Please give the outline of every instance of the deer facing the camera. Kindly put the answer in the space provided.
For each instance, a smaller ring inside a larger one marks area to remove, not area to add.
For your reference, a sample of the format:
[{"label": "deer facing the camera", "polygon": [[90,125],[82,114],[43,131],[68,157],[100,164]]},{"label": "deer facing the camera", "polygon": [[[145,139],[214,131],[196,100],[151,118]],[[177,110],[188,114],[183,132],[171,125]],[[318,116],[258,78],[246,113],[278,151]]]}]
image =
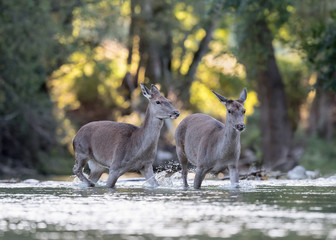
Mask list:
[{"label": "deer facing the camera", "polygon": [[[73,141],[73,145],[75,153],[75,163],[73,170],[80,180],[84,182],[89,186],[93,187],[106,169],[109,169],[109,174],[107,182],[107,187],[113,188],[121,175],[130,171],[140,171],[153,187],[159,186],[154,176],[152,165],[156,155],[160,131],[163,125],[164,119],[176,119],[180,114],[171,103],[168,99],[161,95],[156,86],[152,85],[150,90],[140,82],[143,95],[149,100],[145,118],[143,124],[139,127],[129,124],[110,121],[101,121],[91,122],[80,128]],[[90,169],[90,174],[88,179],[82,171],[87,161]]]},{"label": "deer facing the camera", "polygon": [[229,168],[230,179],[232,186],[238,186],[239,175],[238,174],[238,162],[240,155],[240,134],[245,128],[244,120],[245,114],[244,104],[247,97],[247,92],[245,88],[241,93],[239,99],[235,100],[228,99],[213,91],[216,96],[227,108],[226,120],[225,124],[205,114],[193,114],[182,120],[176,130],[175,137],[177,155],[182,168],[182,176],[185,189],[188,187],[187,179],[188,169],[187,170],[188,161],[196,166],[196,175],[194,181],[194,188],[199,189],[206,174],[211,171],[216,172],[221,172]]}]

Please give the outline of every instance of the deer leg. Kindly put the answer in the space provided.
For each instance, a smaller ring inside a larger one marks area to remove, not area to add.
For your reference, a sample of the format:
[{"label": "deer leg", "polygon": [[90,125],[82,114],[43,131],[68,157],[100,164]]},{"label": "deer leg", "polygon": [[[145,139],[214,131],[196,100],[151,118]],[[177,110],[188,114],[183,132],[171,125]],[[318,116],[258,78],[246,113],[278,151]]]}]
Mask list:
[{"label": "deer leg", "polygon": [[95,183],[100,179],[101,175],[105,172],[105,168],[101,166],[93,160],[89,160],[88,163],[90,170],[89,180],[90,180]]},{"label": "deer leg", "polygon": [[118,179],[122,174],[121,172],[116,170],[110,169],[108,179],[106,185],[109,188],[114,188],[116,183]]},{"label": "deer leg", "polygon": [[94,187],[96,185],[88,179],[87,179],[83,173],[83,168],[87,162],[88,158],[87,154],[80,153],[76,152],[75,155],[75,164],[73,168],[73,172],[81,181],[85,183],[90,187]]},{"label": "deer leg", "polygon": [[197,167],[196,174],[194,181],[194,188],[196,189],[200,189],[202,181],[203,181],[207,172],[207,170],[206,169],[198,168]]},{"label": "deer leg", "polygon": [[183,165],[182,166],[182,176],[184,187],[187,188],[189,187],[188,183],[187,178],[188,173],[187,164]]},{"label": "deer leg", "polygon": [[152,165],[148,165],[150,166],[145,166],[141,171],[140,169],[141,175],[142,173],[145,177],[145,178],[152,187],[158,187],[159,185],[156,179],[155,178]]},{"label": "deer leg", "polygon": [[229,170],[230,180],[232,186],[237,187],[238,187],[239,178],[238,169],[235,165],[230,165],[228,166]]},{"label": "deer leg", "polygon": [[184,154],[178,146],[176,150],[177,152],[178,160],[179,160],[182,170],[182,176],[184,187],[184,188],[188,188],[189,186],[187,180],[188,170],[187,165],[188,167],[188,161]]}]

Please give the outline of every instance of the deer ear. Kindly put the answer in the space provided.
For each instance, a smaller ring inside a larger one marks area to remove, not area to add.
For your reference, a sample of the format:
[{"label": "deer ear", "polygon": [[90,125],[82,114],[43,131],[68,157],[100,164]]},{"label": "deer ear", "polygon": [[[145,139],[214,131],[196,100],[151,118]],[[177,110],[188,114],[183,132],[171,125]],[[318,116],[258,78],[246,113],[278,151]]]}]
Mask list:
[{"label": "deer ear", "polygon": [[247,98],[247,91],[245,87],[240,94],[240,96],[239,100],[243,102],[243,104],[244,104]]},{"label": "deer ear", "polygon": [[212,90],[212,91],[221,102],[225,104],[228,102],[228,99],[219,94]]},{"label": "deer ear", "polygon": [[143,94],[147,99],[151,99],[153,96],[148,88],[142,83],[140,83],[140,84],[142,91]]},{"label": "deer ear", "polygon": [[153,84],[151,86],[151,93],[154,94],[161,94],[157,87]]}]

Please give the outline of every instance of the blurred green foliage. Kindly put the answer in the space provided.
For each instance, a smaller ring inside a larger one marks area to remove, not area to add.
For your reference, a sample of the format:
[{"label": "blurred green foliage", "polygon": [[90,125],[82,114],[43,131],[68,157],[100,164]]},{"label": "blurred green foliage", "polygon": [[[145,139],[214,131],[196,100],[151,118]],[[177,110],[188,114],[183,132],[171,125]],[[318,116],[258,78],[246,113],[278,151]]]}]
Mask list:
[{"label": "blurred green foliage", "polygon": [[[62,36],[72,28],[71,23],[64,20],[68,17],[65,10],[70,10],[71,5],[65,4],[63,13],[53,12],[51,2],[47,1],[0,1],[0,8],[0,101],[0,130],[1,134],[0,145],[0,156],[2,164],[6,164],[13,168],[27,167],[32,168],[41,161],[48,162],[50,157],[49,153],[54,149],[58,149],[57,153],[62,155],[55,134],[57,124],[52,114],[52,105],[46,85],[47,78],[52,71],[58,68],[63,61],[67,58],[68,50],[57,38]],[[47,154],[48,158],[39,158],[39,152]]]},{"label": "blurred green foliage", "polygon": [[301,144],[304,148],[304,152],[302,157],[299,163],[308,170],[314,171],[318,169],[322,176],[323,175],[330,174],[334,174],[336,167],[336,150],[335,146],[336,142],[335,139],[331,141],[330,140],[322,139],[318,136],[314,135],[308,137],[300,130],[296,136],[295,141]]},{"label": "blurred green foliage", "polygon": [[305,102],[308,96],[308,93],[311,88],[309,85],[309,76],[307,66],[303,65],[299,60],[295,54],[291,54],[290,58],[286,58],[279,56],[278,61],[279,67],[283,77],[284,82],[288,106],[288,114],[292,131],[295,132],[299,125],[301,117],[300,109]]},{"label": "blurred green foliage", "polygon": [[319,82],[316,84],[321,86],[326,90],[330,90],[336,93],[336,74],[335,76],[336,68],[336,1],[324,1],[318,2],[309,0],[306,6],[298,7],[302,1],[296,1],[296,6],[297,8],[292,20],[293,25],[289,28],[295,35],[297,46],[305,56],[305,58],[312,69],[318,73],[319,77]]},{"label": "blurred green foliage", "polygon": [[[275,39],[279,34],[281,27],[288,21],[293,0],[271,1],[260,0],[256,1],[250,0],[241,0],[236,2],[237,5],[235,13],[237,17],[235,30],[236,38],[236,43],[233,50],[240,61],[250,69],[248,72],[248,78],[251,80],[256,80],[256,74],[259,70],[263,70],[267,67],[261,63],[267,61],[270,49],[265,48],[260,41],[264,37],[259,33],[265,31],[262,22],[267,22],[267,25],[270,30],[272,35],[271,37]],[[252,40],[251,36],[256,36]]]}]

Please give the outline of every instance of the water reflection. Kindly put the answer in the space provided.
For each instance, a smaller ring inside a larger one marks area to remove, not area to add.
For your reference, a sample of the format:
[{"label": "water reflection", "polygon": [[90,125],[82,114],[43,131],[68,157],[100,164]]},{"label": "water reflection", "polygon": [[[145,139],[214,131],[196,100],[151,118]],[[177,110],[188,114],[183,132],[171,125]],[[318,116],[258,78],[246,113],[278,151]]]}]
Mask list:
[{"label": "water reflection", "polygon": [[189,238],[202,239],[216,238],[243,239],[336,239],[336,179],[332,178],[307,181],[243,181],[239,189],[232,189],[229,182],[205,180],[203,190],[183,189],[180,179],[175,177],[171,179],[164,179],[165,183],[156,189],[146,188],[143,181],[121,181],[117,183],[117,188],[113,190],[104,188],[104,181],[100,182],[100,186],[95,188],[83,188],[77,181],[27,181],[15,183],[0,183],[0,238],[7,239],[112,239],[185,239]]}]

